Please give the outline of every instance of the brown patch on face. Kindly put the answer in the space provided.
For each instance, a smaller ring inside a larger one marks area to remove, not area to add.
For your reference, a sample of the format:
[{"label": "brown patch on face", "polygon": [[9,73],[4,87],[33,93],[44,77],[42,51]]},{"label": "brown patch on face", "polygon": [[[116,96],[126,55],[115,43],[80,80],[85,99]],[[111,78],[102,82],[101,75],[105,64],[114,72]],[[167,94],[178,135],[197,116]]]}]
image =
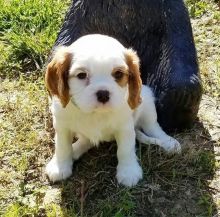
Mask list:
[{"label": "brown patch on face", "polygon": [[50,63],[48,64],[45,76],[45,80],[46,86],[48,90],[51,95],[56,95],[60,100],[64,108],[67,105],[70,99],[69,92],[68,78],[69,70],[72,58],[72,54],[68,52],[68,51],[67,47],[60,47],[56,52],[54,57]]},{"label": "brown patch on face", "polygon": [[112,72],[112,76],[116,79],[115,80],[119,85],[119,86],[123,87],[127,85],[128,81],[129,74],[128,70],[124,67],[116,67],[118,68],[114,68]]},{"label": "brown patch on face", "polygon": [[141,102],[141,98],[140,95],[141,91],[142,83],[140,76],[139,63],[139,59],[136,53],[131,49],[127,49],[125,53],[125,56],[126,62],[129,68],[128,86],[129,90],[128,103],[131,109],[135,109]]}]

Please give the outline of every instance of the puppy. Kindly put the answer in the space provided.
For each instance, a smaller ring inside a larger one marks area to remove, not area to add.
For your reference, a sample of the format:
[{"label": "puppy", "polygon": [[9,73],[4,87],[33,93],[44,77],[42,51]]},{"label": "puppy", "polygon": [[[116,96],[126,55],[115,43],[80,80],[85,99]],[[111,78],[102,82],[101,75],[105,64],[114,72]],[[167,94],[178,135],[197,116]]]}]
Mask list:
[{"label": "puppy", "polygon": [[[108,36],[95,34],[81,37],[68,47],[59,47],[55,52],[53,59],[48,65],[45,77],[46,85],[49,92],[52,97],[51,108],[53,119],[53,124],[56,133],[55,138],[55,154],[46,167],[46,172],[50,180],[54,182],[65,179],[72,175],[72,168],[73,160],[77,160],[84,153],[101,142],[115,140],[117,144],[117,154],[118,162],[116,175],[118,182],[126,186],[135,186],[142,177],[142,170],[138,162],[135,150],[135,138],[144,143],[156,144],[160,146],[168,152],[180,152],[181,148],[179,142],[165,133],[158,124],[156,111],[152,91],[146,86],[142,86],[139,69],[139,59],[136,53],[131,49],[127,49],[115,39]],[[73,137],[77,138],[76,142],[72,144]]]}]

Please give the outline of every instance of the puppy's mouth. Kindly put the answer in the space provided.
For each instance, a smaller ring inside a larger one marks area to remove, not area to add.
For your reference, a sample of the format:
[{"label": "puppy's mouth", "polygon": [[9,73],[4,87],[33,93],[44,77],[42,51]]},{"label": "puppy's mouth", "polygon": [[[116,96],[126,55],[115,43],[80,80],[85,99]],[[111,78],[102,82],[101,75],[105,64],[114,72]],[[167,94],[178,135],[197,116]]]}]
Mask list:
[{"label": "puppy's mouth", "polygon": [[113,110],[113,108],[110,102],[110,101],[106,103],[102,103],[98,102],[97,103],[94,108],[94,111],[97,112],[108,112],[112,110]]},{"label": "puppy's mouth", "polygon": [[77,101],[73,98],[75,97],[71,97],[71,103],[77,108],[82,111],[86,113],[91,113],[95,112],[102,113],[106,113],[113,110],[114,109],[112,105],[111,100],[107,100],[109,101],[104,103],[102,102],[96,101],[95,104],[88,106],[90,105],[81,107],[80,104],[76,102]]}]

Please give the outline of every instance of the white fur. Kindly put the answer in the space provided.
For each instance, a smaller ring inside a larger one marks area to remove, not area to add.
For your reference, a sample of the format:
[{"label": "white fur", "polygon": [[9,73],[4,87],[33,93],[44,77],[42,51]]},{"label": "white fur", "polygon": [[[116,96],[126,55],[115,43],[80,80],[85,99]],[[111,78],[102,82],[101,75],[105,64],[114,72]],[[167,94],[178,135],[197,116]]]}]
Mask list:
[{"label": "white fur", "polygon": [[[143,86],[141,94],[142,98],[142,102],[136,110],[131,110],[127,102],[128,92],[128,87],[122,87],[117,84],[111,74],[112,68],[120,66],[127,67],[124,56],[125,48],[116,40],[110,37],[99,35],[88,35],[79,39],[69,47],[69,52],[73,52],[73,58],[71,67],[69,73],[70,77],[69,80],[70,94],[72,99],[64,109],[56,96],[52,96],[52,103],[51,108],[53,116],[53,124],[56,132],[55,141],[55,153],[52,159],[48,164],[46,168],[46,172],[52,181],[56,181],[64,179],[70,176],[72,172],[72,161],[77,159],[92,147],[103,141],[109,141],[116,140],[118,148],[117,155],[118,159],[117,174],[116,176],[119,183],[128,186],[136,185],[142,177],[142,170],[138,162],[135,152],[135,131],[138,140],[143,143],[151,143],[159,145],[169,152],[180,152],[181,148],[179,142],[165,133],[161,128],[157,122],[157,116],[152,92],[149,87]],[[110,91],[110,100],[105,104],[99,103],[96,98],[96,92],[103,89]],[[80,81],[76,76],[80,71],[82,67],[88,72],[88,78]],[[71,145],[74,136],[79,139]]]}]

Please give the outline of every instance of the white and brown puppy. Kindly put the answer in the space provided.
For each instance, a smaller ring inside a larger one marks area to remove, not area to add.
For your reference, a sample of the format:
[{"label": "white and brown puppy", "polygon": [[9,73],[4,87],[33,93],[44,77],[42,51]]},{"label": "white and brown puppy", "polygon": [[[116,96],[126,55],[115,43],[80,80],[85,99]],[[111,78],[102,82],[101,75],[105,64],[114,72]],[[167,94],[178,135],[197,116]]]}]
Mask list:
[{"label": "white and brown puppy", "polygon": [[[117,153],[118,162],[117,171],[117,178],[118,182],[127,186],[134,186],[142,177],[142,170],[137,160],[135,149],[135,138],[144,143],[158,144],[168,152],[179,152],[181,148],[177,140],[167,135],[161,128],[157,122],[157,116],[152,91],[146,86],[142,86],[139,69],[139,60],[135,52],[122,46],[116,39],[102,35],[94,34],[81,37],[70,46],[58,48],[55,52],[53,59],[49,64],[46,73],[46,85],[52,97],[52,103],[51,108],[53,116],[53,124],[56,132],[55,139],[55,153],[52,159],[48,164],[46,168],[46,172],[52,182],[65,179],[72,174],[72,168],[73,160],[77,160],[80,156],[94,146],[97,146],[100,142],[116,140],[118,148]],[[76,142],[72,145],[73,137],[79,138]]]}]

